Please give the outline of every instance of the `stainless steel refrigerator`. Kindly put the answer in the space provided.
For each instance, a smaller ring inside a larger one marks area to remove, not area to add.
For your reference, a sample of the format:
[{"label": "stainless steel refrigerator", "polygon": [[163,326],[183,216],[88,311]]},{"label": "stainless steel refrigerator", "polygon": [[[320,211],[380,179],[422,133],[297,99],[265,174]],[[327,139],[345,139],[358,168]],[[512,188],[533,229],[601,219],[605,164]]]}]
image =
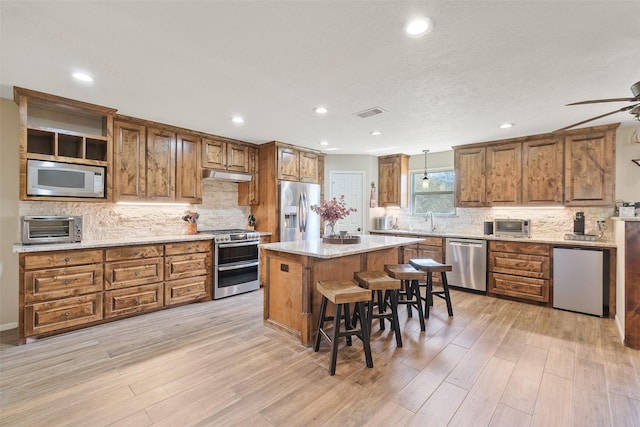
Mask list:
[{"label": "stainless steel refrigerator", "polygon": [[284,181],[279,181],[279,195],[280,217],[279,221],[280,229],[280,242],[290,241],[320,239],[320,216],[309,208],[320,203],[320,185],[318,184]]}]

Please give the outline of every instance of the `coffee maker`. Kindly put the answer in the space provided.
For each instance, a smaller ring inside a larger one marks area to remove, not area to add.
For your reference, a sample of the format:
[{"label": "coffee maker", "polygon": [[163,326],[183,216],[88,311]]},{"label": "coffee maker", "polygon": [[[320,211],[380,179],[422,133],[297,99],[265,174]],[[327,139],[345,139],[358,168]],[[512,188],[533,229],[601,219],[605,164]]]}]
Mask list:
[{"label": "coffee maker", "polygon": [[579,235],[584,235],[585,231],[585,221],[584,212],[576,212],[576,216],[574,220],[574,234]]}]

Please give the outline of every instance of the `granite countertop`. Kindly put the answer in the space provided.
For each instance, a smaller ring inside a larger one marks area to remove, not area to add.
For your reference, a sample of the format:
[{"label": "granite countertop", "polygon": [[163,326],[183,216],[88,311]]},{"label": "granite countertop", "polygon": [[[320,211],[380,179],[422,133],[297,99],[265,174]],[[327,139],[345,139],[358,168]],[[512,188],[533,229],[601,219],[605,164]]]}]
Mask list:
[{"label": "granite countertop", "polygon": [[520,238],[498,237],[492,235],[476,234],[447,233],[429,232],[422,230],[372,230],[371,232],[377,234],[402,235],[432,237],[458,238],[500,241],[527,242],[532,243],[542,243],[551,244],[559,246],[577,246],[586,247],[609,248],[617,248],[615,241],[590,241],[568,240],[561,238],[556,239],[548,238]]},{"label": "granite countertop", "polygon": [[318,239],[302,241],[284,242],[261,244],[260,247],[264,249],[300,255],[327,259],[369,252],[377,250],[409,244],[417,243],[422,239],[418,238],[365,235],[360,235],[361,242],[356,244],[336,244],[324,243],[322,239]]}]

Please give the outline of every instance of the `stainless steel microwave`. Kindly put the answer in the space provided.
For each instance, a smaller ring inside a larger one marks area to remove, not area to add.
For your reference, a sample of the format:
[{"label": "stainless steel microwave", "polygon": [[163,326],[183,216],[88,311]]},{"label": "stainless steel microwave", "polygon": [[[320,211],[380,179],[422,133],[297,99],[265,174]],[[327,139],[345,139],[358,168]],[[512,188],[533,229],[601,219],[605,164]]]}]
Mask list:
[{"label": "stainless steel microwave", "polygon": [[29,244],[69,243],[78,242],[82,241],[82,228],[83,222],[81,216],[25,216],[21,218],[22,220],[22,244]]},{"label": "stainless steel microwave", "polygon": [[105,167],[66,163],[28,159],[27,164],[27,195],[40,196],[67,197],[94,198],[105,198]]},{"label": "stainless steel microwave", "polygon": [[505,219],[494,219],[494,235],[497,237],[531,237],[531,220],[525,219],[514,219],[509,218]]}]

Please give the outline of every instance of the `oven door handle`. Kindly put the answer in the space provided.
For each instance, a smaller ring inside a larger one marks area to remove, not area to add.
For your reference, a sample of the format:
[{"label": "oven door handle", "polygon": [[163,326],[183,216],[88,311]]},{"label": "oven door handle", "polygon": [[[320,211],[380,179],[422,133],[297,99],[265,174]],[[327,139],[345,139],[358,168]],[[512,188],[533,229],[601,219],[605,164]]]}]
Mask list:
[{"label": "oven door handle", "polygon": [[222,243],[218,244],[219,249],[220,248],[230,248],[234,247],[251,246],[255,246],[259,245],[259,241],[257,240],[255,241],[246,242],[238,243]]},{"label": "oven door handle", "polygon": [[250,263],[245,263],[237,265],[229,266],[218,266],[217,269],[219,271],[227,271],[241,269],[249,267],[252,267],[259,266],[259,262],[252,262]]}]

